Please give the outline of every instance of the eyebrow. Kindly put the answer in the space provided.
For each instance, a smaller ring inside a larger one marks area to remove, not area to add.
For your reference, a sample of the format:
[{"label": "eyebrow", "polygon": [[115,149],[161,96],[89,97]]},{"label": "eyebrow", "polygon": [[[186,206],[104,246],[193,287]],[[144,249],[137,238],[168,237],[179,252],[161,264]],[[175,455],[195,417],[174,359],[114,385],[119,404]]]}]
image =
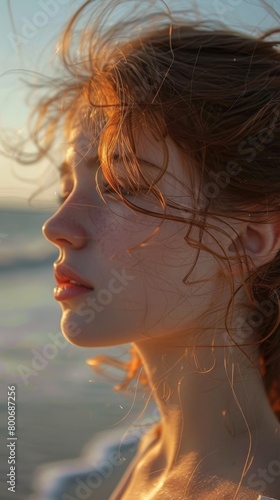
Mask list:
[{"label": "eyebrow", "polygon": [[[74,168],[72,165],[65,160],[58,166],[58,170],[61,178],[69,174],[71,174]],[[89,167],[95,166],[95,167],[100,164],[98,156],[94,156],[96,157],[92,157],[87,160],[85,160],[85,164]]]},{"label": "eyebrow", "polygon": [[[74,167],[69,163],[65,160],[59,165],[58,170],[61,178],[70,174],[72,174]],[[95,167],[100,166],[100,161],[98,156],[95,156],[84,160],[87,167]],[[115,154],[113,157],[114,160],[118,160],[120,158],[118,154]]]}]

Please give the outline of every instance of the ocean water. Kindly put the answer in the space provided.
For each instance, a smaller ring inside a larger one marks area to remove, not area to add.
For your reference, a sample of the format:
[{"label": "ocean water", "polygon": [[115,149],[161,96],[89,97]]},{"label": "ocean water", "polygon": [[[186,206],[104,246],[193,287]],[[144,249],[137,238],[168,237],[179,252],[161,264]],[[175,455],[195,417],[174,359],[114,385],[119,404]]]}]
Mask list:
[{"label": "ocean water", "polygon": [[[41,232],[42,223],[52,214],[46,211],[26,210],[14,210],[0,208],[0,343],[1,347],[0,368],[0,385],[1,447],[0,451],[1,471],[0,500],[18,499],[48,500],[34,490],[38,487],[38,468],[43,465],[48,470],[56,469],[56,475],[60,473],[59,461],[64,461],[61,470],[65,476],[69,463],[69,470],[73,472],[73,463],[79,469],[81,450],[88,445],[95,436],[109,436],[116,430],[134,427],[136,419],[146,405],[146,394],[140,391],[124,394],[113,391],[113,383],[95,374],[86,363],[87,358],[100,354],[114,355],[125,361],[128,345],[105,349],[87,349],[74,346],[67,342],[60,331],[61,308],[52,296],[54,284],[52,266],[58,255],[58,251],[46,242]],[[9,492],[7,481],[9,450],[7,446],[8,440],[7,406],[8,386],[16,386],[16,493]],[[154,420],[155,407],[151,404],[137,425],[144,425]],[[49,500],[63,500],[61,492],[50,495]],[[90,498],[85,496],[68,496],[64,498]],[[96,500],[103,500],[96,491]],[[94,456],[94,447],[89,453]]]}]

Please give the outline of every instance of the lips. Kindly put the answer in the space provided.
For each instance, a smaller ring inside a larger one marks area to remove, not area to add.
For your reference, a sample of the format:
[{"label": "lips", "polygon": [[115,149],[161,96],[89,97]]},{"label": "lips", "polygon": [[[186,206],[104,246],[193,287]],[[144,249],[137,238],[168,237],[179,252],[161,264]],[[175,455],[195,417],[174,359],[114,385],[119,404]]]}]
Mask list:
[{"label": "lips", "polygon": [[86,288],[93,290],[94,289],[92,285],[81,276],[77,274],[74,270],[64,264],[58,265],[54,264],[54,276],[56,281],[59,286],[67,284],[71,284],[71,282],[75,282],[73,284],[85,287]]}]

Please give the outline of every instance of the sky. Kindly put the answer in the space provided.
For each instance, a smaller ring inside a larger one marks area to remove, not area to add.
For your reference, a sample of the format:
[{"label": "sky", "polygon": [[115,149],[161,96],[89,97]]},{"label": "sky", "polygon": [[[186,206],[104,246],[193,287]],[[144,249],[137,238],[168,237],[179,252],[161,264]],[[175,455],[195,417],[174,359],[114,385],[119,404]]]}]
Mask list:
[{"label": "sky", "polygon": [[[20,80],[24,75],[17,70],[39,71],[49,75],[48,68],[49,60],[55,56],[56,43],[59,35],[66,21],[76,9],[82,4],[84,0],[29,0],[25,2],[21,0],[0,0],[0,111],[0,137],[20,137],[25,128],[30,106],[26,101],[28,90],[25,84]],[[44,177],[50,173],[53,179],[53,172],[49,172],[50,166],[48,162],[44,161],[39,164],[24,166],[0,154],[0,205],[15,206],[27,206],[31,194],[40,186],[44,185]],[[259,27],[269,27],[276,23],[260,6],[260,0],[198,0],[197,3],[204,17],[220,20],[237,29],[246,30],[251,25],[251,31]],[[39,208],[47,208],[53,206],[57,184],[43,191],[31,204]],[[194,0],[164,0],[171,9],[186,7],[192,7]],[[280,14],[280,0],[269,0],[269,4]],[[9,5],[12,12],[12,23],[9,11]]]}]

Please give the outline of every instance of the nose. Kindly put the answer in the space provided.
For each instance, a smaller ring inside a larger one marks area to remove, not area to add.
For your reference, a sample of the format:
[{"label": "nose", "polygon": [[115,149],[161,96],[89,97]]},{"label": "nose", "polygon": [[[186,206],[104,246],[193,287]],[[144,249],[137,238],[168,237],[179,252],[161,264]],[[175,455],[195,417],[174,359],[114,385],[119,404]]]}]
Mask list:
[{"label": "nose", "polygon": [[42,227],[42,233],[47,240],[60,249],[69,245],[77,249],[83,247],[89,239],[86,229],[85,223],[83,220],[82,214],[77,207],[73,214],[73,210],[64,210],[62,206],[58,211],[45,222]]}]

